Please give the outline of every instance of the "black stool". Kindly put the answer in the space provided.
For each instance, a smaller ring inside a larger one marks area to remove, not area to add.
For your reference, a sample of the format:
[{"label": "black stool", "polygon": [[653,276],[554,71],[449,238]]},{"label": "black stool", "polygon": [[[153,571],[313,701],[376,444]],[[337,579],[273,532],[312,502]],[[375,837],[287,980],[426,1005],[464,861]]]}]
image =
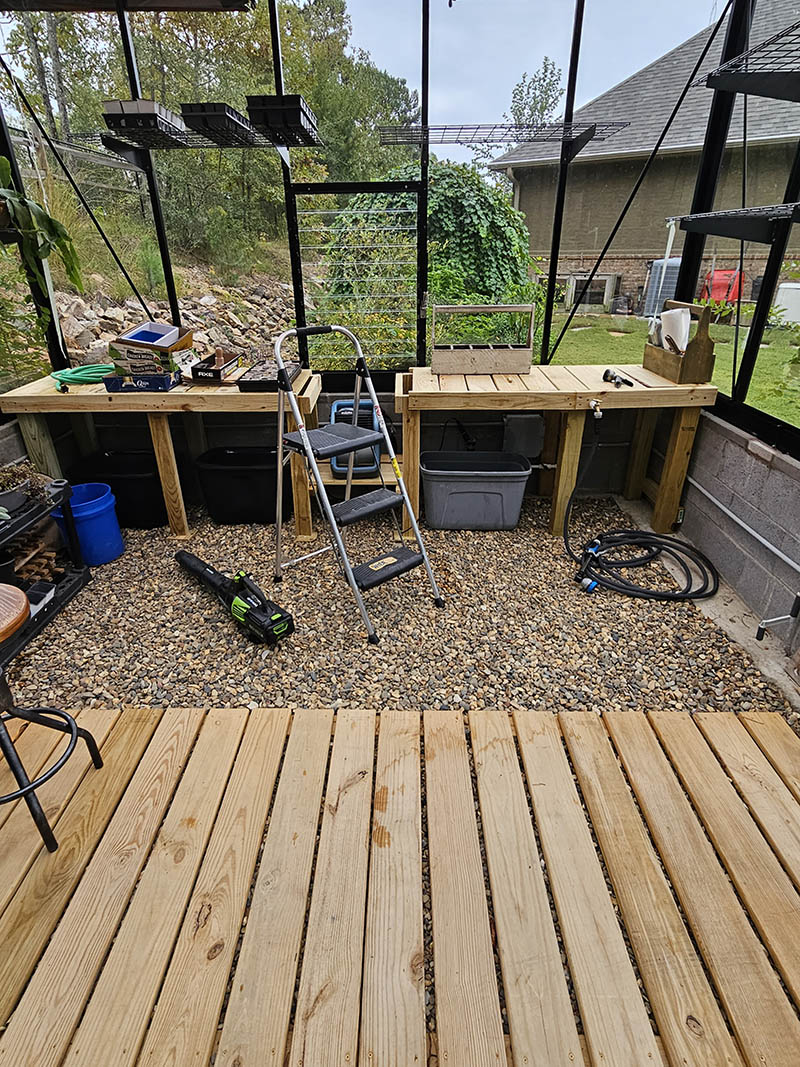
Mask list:
[{"label": "black stool", "polygon": [[[0,751],[8,764],[19,787],[16,791],[0,796],[0,804],[24,799],[48,851],[53,852],[58,846],[35,791],[58,772],[73,753],[79,737],[85,741],[95,767],[101,767],[103,763],[95,741],[90,732],[78,727],[74,718],[62,710],[46,707],[23,709],[14,706],[13,698],[3,672],[0,669]],[[31,782],[20,760],[5,723],[14,717],[35,725],[57,730],[71,735],[66,750],[53,765]],[[24,592],[13,586],[0,585],[0,641],[5,640],[25,624],[29,615],[29,604]]]}]

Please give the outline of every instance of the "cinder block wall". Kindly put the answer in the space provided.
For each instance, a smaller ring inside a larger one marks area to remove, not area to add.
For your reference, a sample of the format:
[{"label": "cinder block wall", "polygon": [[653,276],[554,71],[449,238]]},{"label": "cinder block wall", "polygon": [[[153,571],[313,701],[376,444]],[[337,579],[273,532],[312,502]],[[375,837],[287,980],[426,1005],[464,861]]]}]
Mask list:
[{"label": "cinder block wall", "polygon": [[[702,490],[689,483],[685,495],[686,510],[682,533],[710,557],[727,582],[733,586],[751,608],[763,618],[787,614],[796,593],[800,591],[800,571],[779,556],[778,551],[800,568],[800,462],[769,447],[753,436],[704,411],[689,474]],[[768,548],[721,509],[725,507],[770,544]],[[789,643],[790,630],[785,627],[776,633]],[[800,647],[799,632],[791,643],[790,651]]]}]

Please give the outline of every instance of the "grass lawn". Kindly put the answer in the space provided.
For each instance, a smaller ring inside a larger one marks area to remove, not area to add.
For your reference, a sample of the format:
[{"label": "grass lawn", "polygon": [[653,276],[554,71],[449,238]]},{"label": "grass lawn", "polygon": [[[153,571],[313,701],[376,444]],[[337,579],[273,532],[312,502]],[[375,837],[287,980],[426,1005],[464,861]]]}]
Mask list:
[{"label": "grass lawn", "polygon": [[[565,364],[626,364],[641,363],[648,327],[647,320],[605,315],[592,316],[576,316],[558,350],[554,362]],[[792,345],[792,336],[786,329],[766,330],[747,400],[748,404],[800,427],[800,351]],[[722,393],[730,394],[733,351],[734,327],[719,324],[711,326],[711,335],[716,343],[716,362],[713,380]],[[566,317],[562,314],[555,317],[553,335],[557,337]],[[742,328],[739,341],[739,358],[743,350],[747,332]]]}]

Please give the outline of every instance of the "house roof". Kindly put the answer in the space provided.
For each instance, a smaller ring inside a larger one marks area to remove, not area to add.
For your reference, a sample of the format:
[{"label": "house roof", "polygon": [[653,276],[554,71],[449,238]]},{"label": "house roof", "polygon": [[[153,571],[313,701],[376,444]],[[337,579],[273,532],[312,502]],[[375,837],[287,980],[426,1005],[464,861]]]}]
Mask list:
[{"label": "house roof", "polygon": [[[652,149],[712,30],[709,26],[575,112],[575,122],[619,120],[629,121],[629,126],[606,141],[590,142],[581,152],[579,160],[645,155]],[[800,135],[800,104],[749,96],[747,120],[748,143],[796,140]],[[662,151],[700,148],[704,139],[712,93],[705,85],[691,88],[665,140]],[[762,0],[756,7],[750,38],[752,47],[800,20],[800,0]],[[499,170],[548,164],[558,161],[561,146],[550,142],[519,145],[491,162],[490,168]],[[719,65],[725,30],[723,25],[700,70],[707,74]],[[737,97],[728,142],[742,142],[742,97]]]}]

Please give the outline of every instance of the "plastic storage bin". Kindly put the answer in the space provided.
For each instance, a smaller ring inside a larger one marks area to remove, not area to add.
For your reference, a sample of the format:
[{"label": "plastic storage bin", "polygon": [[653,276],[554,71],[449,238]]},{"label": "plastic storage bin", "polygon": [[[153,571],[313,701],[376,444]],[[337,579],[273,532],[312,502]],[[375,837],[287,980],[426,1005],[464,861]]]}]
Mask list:
[{"label": "plastic storage bin", "polygon": [[[87,565],[95,566],[110,562],[123,553],[124,544],[115,510],[115,498],[108,485],[99,482],[73,486],[70,500],[82,554]],[[62,510],[59,506],[53,510],[52,515],[66,539],[66,533]]]},{"label": "plastic storage bin", "polygon": [[419,457],[424,495],[425,516],[428,526],[437,529],[475,530],[512,530],[518,523],[526,484],[531,471],[531,463],[523,455],[501,452],[425,452]]},{"label": "plastic storage bin", "polygon": [[[241,447],[212,449],[199,456],[196,463],[201,488],[209,514],[214,521],[223,524],[274,523],[277,485],[277,449],[243,446]],[[292,499],[290,474],[288,464],[284,471],[284,485],[283,504],[284,517],[290,513]]]},{"label": "plastic storage bin", "polygon": [[108,484],[116,499],[116,512],[121,527],[147,529],[166,525],[168,520],[155,457],[152,451],[143,450],[121,451],[113,450],[94,454],[80,461],[71,472],[71,482],[99,481]]}]

